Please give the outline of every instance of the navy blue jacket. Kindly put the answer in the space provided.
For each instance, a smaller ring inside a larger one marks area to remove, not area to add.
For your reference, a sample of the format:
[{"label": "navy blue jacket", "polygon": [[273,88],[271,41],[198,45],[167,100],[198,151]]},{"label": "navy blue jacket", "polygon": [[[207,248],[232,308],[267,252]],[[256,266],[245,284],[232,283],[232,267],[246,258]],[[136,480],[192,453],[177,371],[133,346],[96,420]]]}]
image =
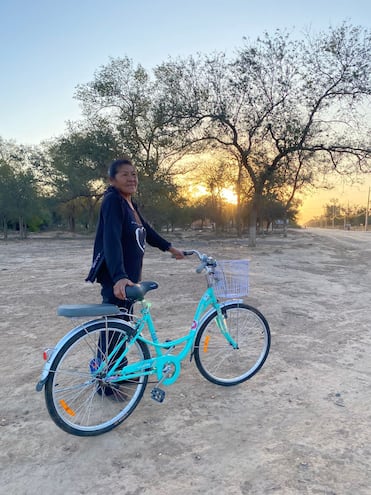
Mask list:
[{"label": "navy blue jacket", "polygon": [[128,203],[113,186],[109,186],[104,195],[99,217],[94,246],[92,266],[86,280],[92,282],[96,280],[102,284],[114,284],[122,278],[127,278],[136,283],[141,280],[142,265],[146,241],[150,245],[166,252],[172,245],[160,236],[143,218],[134,203],[135,209],[140,219],[140,224]]}]

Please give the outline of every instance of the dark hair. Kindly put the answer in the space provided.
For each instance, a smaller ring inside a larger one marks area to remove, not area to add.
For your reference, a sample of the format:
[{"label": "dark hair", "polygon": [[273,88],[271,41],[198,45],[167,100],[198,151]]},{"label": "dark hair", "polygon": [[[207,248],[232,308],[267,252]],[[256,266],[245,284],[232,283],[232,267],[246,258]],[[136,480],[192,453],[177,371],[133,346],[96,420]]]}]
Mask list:
[{"label": "dark hair", "polygon": [[110,166],[109,165],[108,174],[109,178],[114,179],[119,169],[122,165],[133,165],[131,160],[128,158],[121,158],[123,159],[114,160],[116,161],[112,162]]}]

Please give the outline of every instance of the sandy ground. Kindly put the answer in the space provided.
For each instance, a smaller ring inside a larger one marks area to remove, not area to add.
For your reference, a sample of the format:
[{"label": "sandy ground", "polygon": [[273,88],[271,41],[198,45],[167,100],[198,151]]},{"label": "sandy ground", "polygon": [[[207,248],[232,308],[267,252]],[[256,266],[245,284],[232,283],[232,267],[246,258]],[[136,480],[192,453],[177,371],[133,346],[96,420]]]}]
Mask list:
[{"label": "sandy ground", "polygon": [[[173,244],[185,248],[193,247],[225,259],[249,257],[251,261],[251,293],[247,300],[265,314],[273,331],[271,352],[262,370],[250,380],[237,387],[223,388],[209,383],[198,372],[193,362],[186,361],[179,381],[167,389],[166,399],[161,405],[150,399],[149,386],[141,403],[127,421],[111,432],[95,438],[81,438],[66,434],[51,421],[46,410],[43,393],[34,391],[42,366],[42,349],[55,344],[71,327],[71,321],[55,316],[58,303],[100,302],[99,286],[83,283],[91,258],[92,239],[32,239],[25,241],[0,242],[1,297],[0,302],[0,392],[0,492],[12,495],[39,494],[103,494],[146,495],[178,493],[243,495],[280,494],[371,495],[371,393],[370,389],[371,367],[370,298],[371,276],[371,233],[309,230],[289,232],[288,238],[273,234],[259,240],[256,249],[248,249],[246,240],[209,240],[201,235],[180,236]],[[172,337],[184,331],[192,318],[192,310],[204,284],[203,277],[194,273],[195,259],[177,262],[158,250],[149,249],[146,255],[144,278],[157,280],[161,287],[150,294],[160,335]],[[176,294],[181,303],[175,308],[170,301]]]}]

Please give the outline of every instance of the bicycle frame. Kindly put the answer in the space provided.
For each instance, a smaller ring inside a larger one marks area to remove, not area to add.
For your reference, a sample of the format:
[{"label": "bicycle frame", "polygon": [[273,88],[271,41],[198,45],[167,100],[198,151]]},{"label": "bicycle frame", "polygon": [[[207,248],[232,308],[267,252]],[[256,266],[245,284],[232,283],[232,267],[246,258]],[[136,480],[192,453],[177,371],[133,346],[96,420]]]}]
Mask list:
[{"label": "bicycle frame", "polygon": [[[157,336],[155,326],[150,311],[150,303],[142,300],[141,316],[137,318],[135,323],[125,323],[116,317],[121,314],[119,308],[113,305],[100,306],[97,312],[83,314],[84,308],[78,308],[75,314],[61,313],[62,316],[77,317],[83,317],[89,314],[100,315],[105,322],[105,327],[109,331],[109,323],[121,323],[131,327],[126,339],[121,340],[101,363],[95,373],[105,373],[106,381],[117,382],[134,379],[144,375],[152,375],[157,374],[157,380],[165,385],[169,385],[175,382],[179,376],[181,369],[181,361],[191,352],[192,359],[195,338],[204,321],[215,311],[217,312],[216,322],[221,332],[232,347],[236,349],[238,345],[229,334],[226,320],[223,314],[223,307],[231,302],[243,303],[242,299],[231,299],[221,303],[217,300],[211,280],[208,276],[208,286],[200,299],[196,308],[191,326],[187,334],[182,337],[164,342],[160,342]],[[46,361],[39,380],[36,386],[36,391],[41,391],[47,380],[54,361],[60,351],[67,342],[83,329],[87,330],[91,325],[95,325],[99,320],[89,320],[73,329],[60,340],[54,348],[50,348],[44,351]],[[117,368],[124,359],[130,348],[137,339],[155,349],[155,356],[136,363],[126,365],[121,371]],[[214,259],[195,250],[184,251],[185,255],[196,254],[201,262],[195,272],[200,273],[205,269],[208,274],[212,274],[216,264]],[[105,371],[105,362],[110,360],[119,354],[120,348],[126,347],[109,371]],[[171,349],[182,344],[184,348],[177,354],[170,354]],[[147,326],[150,338],[145,338],[142,333]],[[204,346],[206,353],[208,344],[207,342]]]},{"label": "bicycle frame", "polygon": [[[205,314],[207,309],[211,307],[210,311],[216,310],[218,314],[217,321],[218,326],[229,343],[236,349],[238,344],[229,335],[225,319],[222,312],[223,303],[219,304],[212,287],[208,287],[201,297],[196,308],[191,326],[188,333],[182,337],[175,339],[162,342],[158,340],[155,326],[150,311],[150,303],[142,300],[142,307],[141,311],[142,315],[137,322],[135,328],[135,335],[131,338],[116,345],[107,358],[109,361],[126,343],[126,348],[107,375],[107,381],[118,382],[125,380],[131,380],[139,377],[143,375],[151,375],[156,374],[159,382],[165,385],[172,385],[178,378],[181,371],[181,362],[189,353],[193,347],[196,334],[205,318],[210,313]],[[123,370],[116,372],[117,368],[125,357],[129,350],[136,340],[140,340],[155,350],[155,357],[125,366]],[[179,345],[183,345],[182,349],[177,355],[169,354],[170,350]],[[145,338],[142,333],[146,326],[150,335],[150,339]],[[105,365],[103,361],[98,369],[97,373],[101,372]]]}]

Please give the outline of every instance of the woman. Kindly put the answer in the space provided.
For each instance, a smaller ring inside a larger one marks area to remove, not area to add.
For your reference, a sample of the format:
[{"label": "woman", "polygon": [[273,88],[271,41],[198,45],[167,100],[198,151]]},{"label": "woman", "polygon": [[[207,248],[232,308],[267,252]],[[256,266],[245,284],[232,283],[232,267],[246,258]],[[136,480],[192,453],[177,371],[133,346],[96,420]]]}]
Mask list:
[{"label": "woman", "polygon": [[[138,179],[136,170],[131,161],[125,158],[113,162],[109,168],[110,185],[105,192],[101,208],[94,246],[93,263],[86,281],[94,282],[96,279],[101,285],[101,291],[103,302],[113,304],[131,311],[130,302],[125,301],[126,296],[125,291],[126,287],[138,283],[141,279],[143,259],[146,241],[152,246],[171,253],[177,259],[185,258],[183,252],[174,247],[157,233],[143,218],[132,199],[132,195],[137,191]],[[91,371],[97,369],[102,358],[107,359],[107,355],[111,354],[117,342],[116,334],[102,332],[98,344],[98,354],[90,363]],[[112,397],[117,400],[125,400],[125,395],[120,390],[119,384],[97,388],[97,393]],[[128,365],[125,357],[120,363],[118,369]],[[113,366],[118,357],[113,356],[109,364]]]},{"label": "woman", "polygon": [[137,191],[138,183],[137,172],[130,159],[124,158],[113,162],[109,168],[110,185],[105,193],[101,207],[95,242],[92,267],[86,280],[93,282],[97,280],[102,286],[101,292],[104,303],[110,303],[125,307],[125,287],[139,282],[141,278],[143,259],[146,243],[163,251],[169,251],[177,259],[184,258],[183,252],[174,247],[157,233],[143,218],[132,199],[132,195]]}]

